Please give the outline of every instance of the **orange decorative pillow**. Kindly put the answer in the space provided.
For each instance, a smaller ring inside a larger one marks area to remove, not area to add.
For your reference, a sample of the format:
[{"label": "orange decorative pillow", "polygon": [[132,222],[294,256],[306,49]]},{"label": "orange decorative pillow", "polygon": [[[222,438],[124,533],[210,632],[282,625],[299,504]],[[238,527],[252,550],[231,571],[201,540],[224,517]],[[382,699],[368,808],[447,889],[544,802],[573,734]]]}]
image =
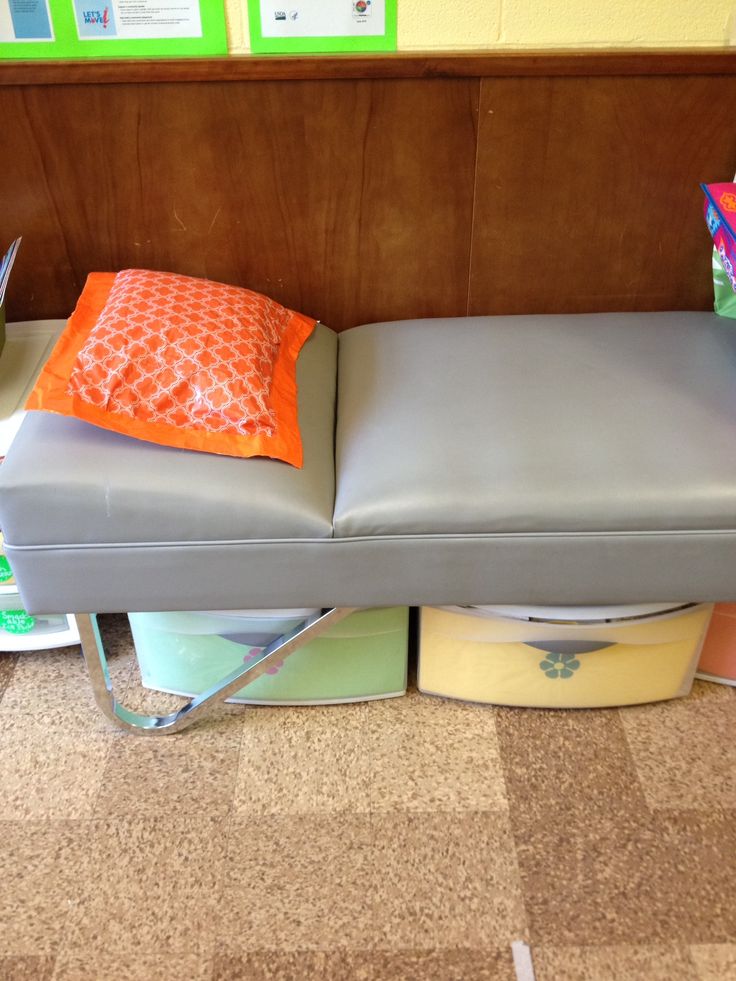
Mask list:
[{"label": "orange decorative pillow", "polygon": [[297,417],[296,359],[317,322],[249,290],[176,274],[131,269],[116,273],[94,273],[89,276],[76,307],[25,407],[73,416],[107,429],[159,444],[235,456],[264,455],[302,466],[302,449]]}]

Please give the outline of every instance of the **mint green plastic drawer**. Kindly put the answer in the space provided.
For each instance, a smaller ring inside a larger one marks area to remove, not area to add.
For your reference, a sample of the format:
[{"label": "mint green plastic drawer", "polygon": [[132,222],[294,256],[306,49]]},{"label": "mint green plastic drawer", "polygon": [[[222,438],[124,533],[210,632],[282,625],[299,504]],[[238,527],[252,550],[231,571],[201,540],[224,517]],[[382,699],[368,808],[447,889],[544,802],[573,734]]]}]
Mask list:
[{"label": "mint green plastic drawer", "polygon": [[[274,673],[262,675],[229,700],[253,704],[319,704],[400,696],[406,692],[409,608],[399,607],[357,611],[274,667]],[[130,613],[129,617],[143,683],[145,687],[189,696],[201,693],[246,661],[253,650],[301,622],[305,611],[280,611],[281,619],[272,611],[243,611],[241,615],[210,613]]]}]

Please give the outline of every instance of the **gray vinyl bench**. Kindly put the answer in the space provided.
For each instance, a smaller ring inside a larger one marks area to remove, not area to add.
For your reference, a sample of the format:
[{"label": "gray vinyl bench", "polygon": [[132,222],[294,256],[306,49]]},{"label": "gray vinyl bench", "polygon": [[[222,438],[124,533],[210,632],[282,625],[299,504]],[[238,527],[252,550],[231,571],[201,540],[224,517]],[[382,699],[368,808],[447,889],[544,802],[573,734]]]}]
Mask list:
[{"label": "gray vinyl bench", "polygon": [[[275,654],[282,658],[356,608],[390,605],[503,604],[607,604],[736,600],[736,327],[710,313],[670,313],[486,317],[409,321],[361,326],[337,336],[321,325],[303,348],[298,367],[300,425],[304,444],[304,469],[265,459],[236,459],[157,446],[96,428],[83,422],[39,412],[28,413],[0,471],[0,524],[24,604],[30,612],[75,612],[97,700],[107,716],[125,728],[146,732],[176,731],[265,671]],[[166,717],[138,716],[116,703],[95,618],[102,611],[320,607],[323,612],[266,648],[260,660],[231,674],[218,686]]]}]

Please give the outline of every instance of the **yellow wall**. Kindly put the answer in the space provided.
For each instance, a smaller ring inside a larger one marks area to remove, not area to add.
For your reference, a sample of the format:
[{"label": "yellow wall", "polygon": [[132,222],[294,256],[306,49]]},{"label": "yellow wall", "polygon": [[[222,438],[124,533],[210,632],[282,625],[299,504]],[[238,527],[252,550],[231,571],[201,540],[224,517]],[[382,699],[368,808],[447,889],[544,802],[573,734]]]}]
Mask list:
[{"label": "yellow wall", "polygon": [[[732,42],[732,13],[736,0],[621,0],[606,3],[600,0],[468,0],[398,0],[398,49],[402,51],[542,47],[622,47],[716,45]],[[246,0],[225,0],[231,53],[246,53],[249,48]]]}]

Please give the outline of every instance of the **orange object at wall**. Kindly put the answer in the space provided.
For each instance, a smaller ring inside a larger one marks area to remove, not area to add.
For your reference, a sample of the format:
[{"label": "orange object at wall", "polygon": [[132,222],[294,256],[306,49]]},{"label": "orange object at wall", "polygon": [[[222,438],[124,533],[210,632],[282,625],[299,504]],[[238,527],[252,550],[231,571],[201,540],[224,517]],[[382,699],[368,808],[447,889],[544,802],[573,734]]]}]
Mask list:
[{"label": "orange object at wall", "polygon": [[736,686],[736,603],[722,603],[716,604],[702,650],[697,673],[697,677]]}]

